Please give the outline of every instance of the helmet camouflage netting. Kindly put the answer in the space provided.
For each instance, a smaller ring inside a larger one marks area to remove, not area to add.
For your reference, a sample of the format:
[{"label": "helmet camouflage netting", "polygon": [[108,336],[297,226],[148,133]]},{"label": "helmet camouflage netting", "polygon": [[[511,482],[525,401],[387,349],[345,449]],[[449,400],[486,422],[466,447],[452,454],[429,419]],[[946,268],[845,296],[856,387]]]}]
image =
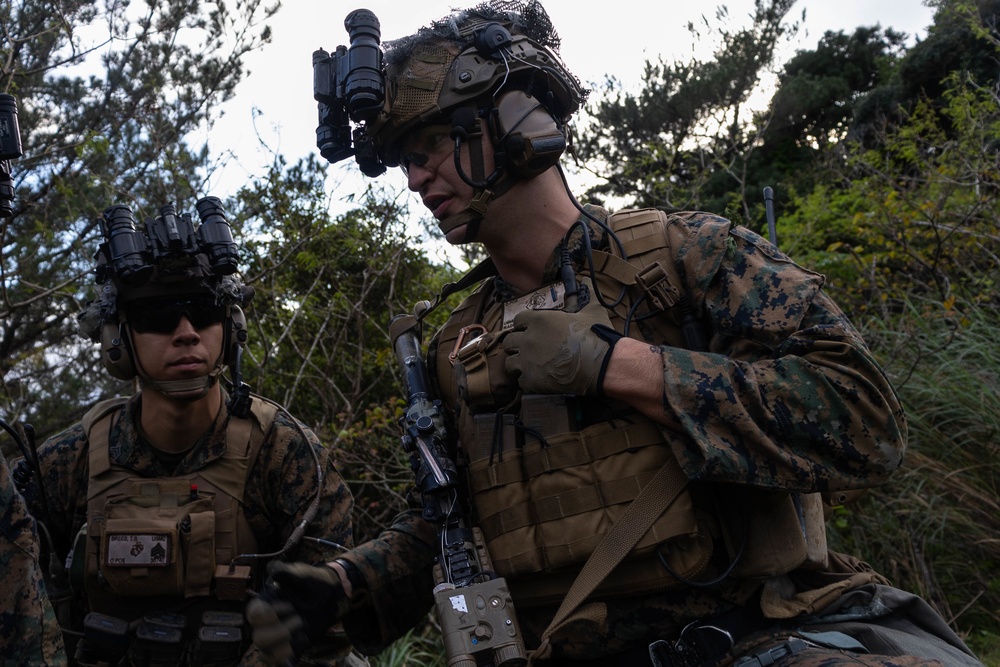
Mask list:
[{"label": "helmet camouflage netting", "polygon": [[[392,166],[398,164],[398,141],[413,128],[432,122],[442,122],[456,107],[505,89],[530,89],[529,92],[551,93],[555,108],[550,110],[564,123],[585,101],[587,93],[558,57],[560,38],[542,5],[537,1],[492,0],[464,10],[458,10],[422,28],[413,35],[384,43],[388,88],[386,105],[389,115],[373,128],[372,135],[387,163]],[[476,51],[472,43],[476,32],[491,23],[499,23],[511,33],[514,41],[508,53],[501,57],[488,57]]]}]

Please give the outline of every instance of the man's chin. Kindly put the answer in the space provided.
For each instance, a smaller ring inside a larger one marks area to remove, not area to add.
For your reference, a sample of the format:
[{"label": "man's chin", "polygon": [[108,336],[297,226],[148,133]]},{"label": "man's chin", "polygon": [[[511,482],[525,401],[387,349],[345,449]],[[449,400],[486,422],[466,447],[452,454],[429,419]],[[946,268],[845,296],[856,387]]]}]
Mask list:
[{"label": "man's chin", "polygon": [[150,389],[170,399],[181,402],[193,402],[205,396],[208,391],[218,383],[218,377],[207,374],[202,374],[190,377],[156,381],[149,378],[140,377],[141,382],[144,389]]},{"label": "man's chin", "polygon": [[449,231],[445,236],[445,240],[452,245],[462,245],[469,242],[466,238],[468,224],[463,224]]}]

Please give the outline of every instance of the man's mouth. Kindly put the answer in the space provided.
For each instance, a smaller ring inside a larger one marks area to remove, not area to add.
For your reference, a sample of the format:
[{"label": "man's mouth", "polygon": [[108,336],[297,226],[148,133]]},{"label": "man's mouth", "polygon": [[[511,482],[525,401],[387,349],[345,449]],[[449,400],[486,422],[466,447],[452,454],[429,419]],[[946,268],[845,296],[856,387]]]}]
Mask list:
[{"label": "man's mouth", "polygon": [[186,370],[188,369],[197,367],[203,364],[204,362],[201,358],[188,356],[168,363],[168,366]]},{"label": "man's mouth", "polygon": [[429,209],[435,218],[440,218],[450,199],[450,198],[443,196],[428,196],[423,202],[425,206]]}]

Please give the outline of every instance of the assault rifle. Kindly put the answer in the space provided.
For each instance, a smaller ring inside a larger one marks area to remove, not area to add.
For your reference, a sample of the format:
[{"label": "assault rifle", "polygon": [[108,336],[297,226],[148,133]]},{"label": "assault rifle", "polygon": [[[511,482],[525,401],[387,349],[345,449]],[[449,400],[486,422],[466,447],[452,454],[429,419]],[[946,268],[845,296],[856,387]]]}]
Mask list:
[{"label": "assault rifle", "polygon": [[[441,627],[448,667],[475,667],[480,664],[495,667],[519,667],[527,663],[523,640],[517,623],[510,594],[504,579],[493,572],[481,533],[472,526],[459,493],[459,482],[455,463],[447,450],[449,438],[439,400],[432,400],[426,366],[421,356],[419,332],[420,322],[418,315],[398,315],[390,323],[390,334],[396,355],[404,373],[408,402],[406,413],[401,420],[403,446],[409,455],[417,487],[423,499],[423,517],[438,526],[439,552],[436,557],[434,598],[436,616]],[[425,301],[418,305],[418,314],[428,307]]]}]

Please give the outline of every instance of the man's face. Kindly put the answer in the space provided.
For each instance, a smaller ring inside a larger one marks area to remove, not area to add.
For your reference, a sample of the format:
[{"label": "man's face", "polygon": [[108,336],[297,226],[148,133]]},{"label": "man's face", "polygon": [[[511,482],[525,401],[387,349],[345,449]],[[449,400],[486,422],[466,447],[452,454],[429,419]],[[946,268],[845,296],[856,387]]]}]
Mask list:
[{"label": "man's face", "polygon": [[[473,188],[461,178],[456,168],[454,156],[454,139],[450,136],[451,125],[440,124],[425,126],[409,134],[402,143],[401,167],[407,176],[408,188],[419,195],[423,203],[438,221],[462,212],[472,200],[474,193]],[[493,153],[492,146],[485,133],[482,138],[485,175],[489,175],[493,169]],[[460,152],[461,167],[465,175],[471,178],[470,158],[467,144],[463,142]],[[452,244],[461,243],[466,231],[463,226],[450,231],[446,238]]]},{"label": "man's face", "polygon": [[223,324],[227,307],[215,304],[211,297],[192,296],[152,301],[126,307],[126,319],[131,329],[137,364],[147,376],[154,380],[182,380],[206,375],[213,371],[221,356],[224,334]]}]

